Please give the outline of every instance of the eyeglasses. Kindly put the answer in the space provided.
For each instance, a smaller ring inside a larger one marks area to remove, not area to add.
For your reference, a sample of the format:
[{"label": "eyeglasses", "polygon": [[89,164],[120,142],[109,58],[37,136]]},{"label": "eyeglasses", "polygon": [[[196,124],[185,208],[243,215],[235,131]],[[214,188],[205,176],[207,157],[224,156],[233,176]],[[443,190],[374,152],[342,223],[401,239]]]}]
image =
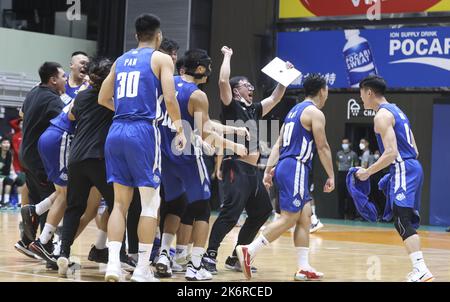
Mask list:
[{"label": "eyeglasses", "polygon": [[249,83],[245,83],[243,84],[238,86],[235,88],[239,88],[243,86],[244,86],[250,90],[252,91],[255,90],[254,86]]}]

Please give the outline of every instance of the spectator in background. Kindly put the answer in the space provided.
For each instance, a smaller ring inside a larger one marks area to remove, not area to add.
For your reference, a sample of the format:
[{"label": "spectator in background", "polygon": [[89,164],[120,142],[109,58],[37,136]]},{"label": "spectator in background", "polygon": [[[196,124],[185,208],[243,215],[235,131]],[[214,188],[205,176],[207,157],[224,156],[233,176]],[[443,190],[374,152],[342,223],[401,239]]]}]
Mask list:
[{"label": "spectator in background", "polygon": [[0,153],[0,185],[1,207],[4,208],[10,208],[10,194],[13,186],[20,186],[24,184],[24,180],[18,177],[18,176],[14,171],[12,161],[13,163],[13,157],[11,151],[10,152],[11,145],[10,141],[6,138],[2,138],[0,145],[1,150]]},{"label": "spectator in background", "polygon": [[351,167],[357,166],[358,162],[358,157],[356,153],[351,150],[351,141],[347,138],[342,139],[342,150],[338,151],[336,157],[336,162],[338,169],[338,179],[337,185],[338,193],[339,215],[339,219],[355,219],[356,215],[356,209],[352,199],[348,193],[346,186],[346,177],[348,172]]},{"label": "spectator in background", "polygon": [[364,138],[360,140],[359,149],[363,152],[360,158],[361,163],[361,167],[362,167],[366,169],[372,165],[375,161],[373,156],[370,152],[369,145],[369,143],[367,139]]},{"label": "spectator in background", "polygon": [[19,153],[20,145],[22,141],[22,126],[23,122],[21,117],[8,121],[10,125],[13,130],[13,134],[11,136],[12,143],[11,146],[13,154],[13,164],[14,170],[17,174],[18,173],[22,171],[22,169],[19,158]]}]

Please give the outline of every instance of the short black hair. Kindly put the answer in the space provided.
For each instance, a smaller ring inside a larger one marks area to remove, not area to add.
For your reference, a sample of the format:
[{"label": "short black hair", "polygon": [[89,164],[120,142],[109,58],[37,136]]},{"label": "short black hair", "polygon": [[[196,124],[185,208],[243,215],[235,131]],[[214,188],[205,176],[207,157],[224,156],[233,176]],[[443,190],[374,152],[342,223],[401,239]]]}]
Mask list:
[{"label": "short black hair", "polygon": [[62,68],[62,67],[59,63],[53,62],[44,62],[44,63],[39,69],[39,74],[41,81],[41,83],[46,84],[47,84],[50,78],[58,75],[58,68]]},{"label": "short black hair", "polygon": [[165,37],[161,43],[159,50],[165,53],[170,55],[173,51],[178,51],[179,47],[178,43],[176,41],[166,38]]},{"label": "short black hair", "polygon": [[239,82],[242,81],[248,81],[248,78],[243,76],[234,76],[236,77],[232,77],[229,81],[230,85],[232,90],[238,86],[239,86]]},{"label": "short black hair", "polygon": [[175,66],[178,73],[180,73],[180,69],[183,68],[184,68],[184,59],[185,59],[183,55],[182,57],[178,58],[176,62],[176,66]]},{"label": "short black hair", "polygon": [[111,69],[113,63],[109,60],[110,59],[99,57],[97,57],[92,59],[93,60],[89,62],[88,68],[88,72],[89,78],[92,84],[92,87],[97,90],[100,90],[102,84],[108,75]]},{"label": "short black hair", "polygon": [[143,14],[139,16],[138,16],[135,22],[135,28],[137,36],[139,41],[148,41],[153,40],[157,31],[160,27],[160,18],[157,16],[152,14],[146,13]]},{"label": "short black hair", "polygon": [[318,94],[321,89],[326,88],[327,84],[326,79],[325,81],[324,77],[319,74],[315,73],[308,75],[305,79],[303,85],[305,92],[305,96],[308,97],[314,97]]},{"label": "short black hair", "polygon": [[8,137],[4,137],[0,139],[0,144],[1,144],[5,141],[7,141],[11,143],[11,141]]},{"label": "short black hair", "polygon": [[185,52],[183,62],[184,60],[184,66],[186,70],[186,73],[194,73],[198,66],[203,66],[207,68],[211,63],[211,59],[208,54],[206,50],[200,49],[192,49]]},{"label": "short black hair", "polygon": [[370,75],[361,81],[359,85],[360,89],[371,89],[376,95],[380,96],[384,96],[387,89],[387,85],[384,79],[381,77],[377,75]]},{"label": "short black hair", "polygon": [[72,53],[71,57],[73,57],[79,55],[83,55],[87,57],[88,57],[88,54],[86,52],[82,51],[76,51]]}]

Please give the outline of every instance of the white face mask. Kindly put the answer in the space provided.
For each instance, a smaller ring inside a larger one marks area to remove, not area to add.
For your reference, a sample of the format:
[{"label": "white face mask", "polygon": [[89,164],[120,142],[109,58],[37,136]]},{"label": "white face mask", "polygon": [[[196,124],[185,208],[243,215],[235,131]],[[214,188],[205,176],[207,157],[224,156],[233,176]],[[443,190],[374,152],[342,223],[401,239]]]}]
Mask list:
[{"label": "white face mask", "polygon": [[345,150],[348,150],[349,148],[349,144],[342,144],[342,148]]},{"label": "white face mask", "polygon": [[364,150],[365,148],[365,144],[361,143],[360,144],[359,146],[360,150]]},{"label": "white face mask", "polygon": [[380,156],[381,155],[375,154],[374,157],[375,160],[378,160]]}]

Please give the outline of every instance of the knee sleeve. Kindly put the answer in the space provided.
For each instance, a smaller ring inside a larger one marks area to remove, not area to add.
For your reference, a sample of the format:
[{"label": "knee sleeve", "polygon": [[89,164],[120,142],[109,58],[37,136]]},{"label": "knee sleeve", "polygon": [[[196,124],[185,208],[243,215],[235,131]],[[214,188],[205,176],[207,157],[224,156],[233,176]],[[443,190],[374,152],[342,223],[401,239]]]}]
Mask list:
[{"label": "knee sleeve", "polygon": [[141,193],[141,206],[142,208],[140,216],[143,217],[149,217],[157,219],[158,217],[158,212],[160,204],[160,200],[159,189],[155,189],[151,188],[149,192]]},{"label": "knee sleeve", "polygon": [[417,234],[416,230],[412,225],[413,209],[409,208],[401,207],[394,205],[394,225],[397,231],[400,235],[402,237],[403,241],[412,236],[416,234]]},{"label": "knee sleeve", "polygon": [[170,214],[177,216],[181,218],[186,210],[187,202],[184,194],[171,201],[165,202],[165,204],[164,209],[165,207],[164,213],[165,215]]},{"label": "knee sleeve", "polygon": [[202,221],[209,222],[210,214],[210,207],[209,200],[200,200],[202,201],[197,201],[192,203],[188,205],[186,211],[181,220],[181,223],[188,225],[192,225],[194,221]]}]

